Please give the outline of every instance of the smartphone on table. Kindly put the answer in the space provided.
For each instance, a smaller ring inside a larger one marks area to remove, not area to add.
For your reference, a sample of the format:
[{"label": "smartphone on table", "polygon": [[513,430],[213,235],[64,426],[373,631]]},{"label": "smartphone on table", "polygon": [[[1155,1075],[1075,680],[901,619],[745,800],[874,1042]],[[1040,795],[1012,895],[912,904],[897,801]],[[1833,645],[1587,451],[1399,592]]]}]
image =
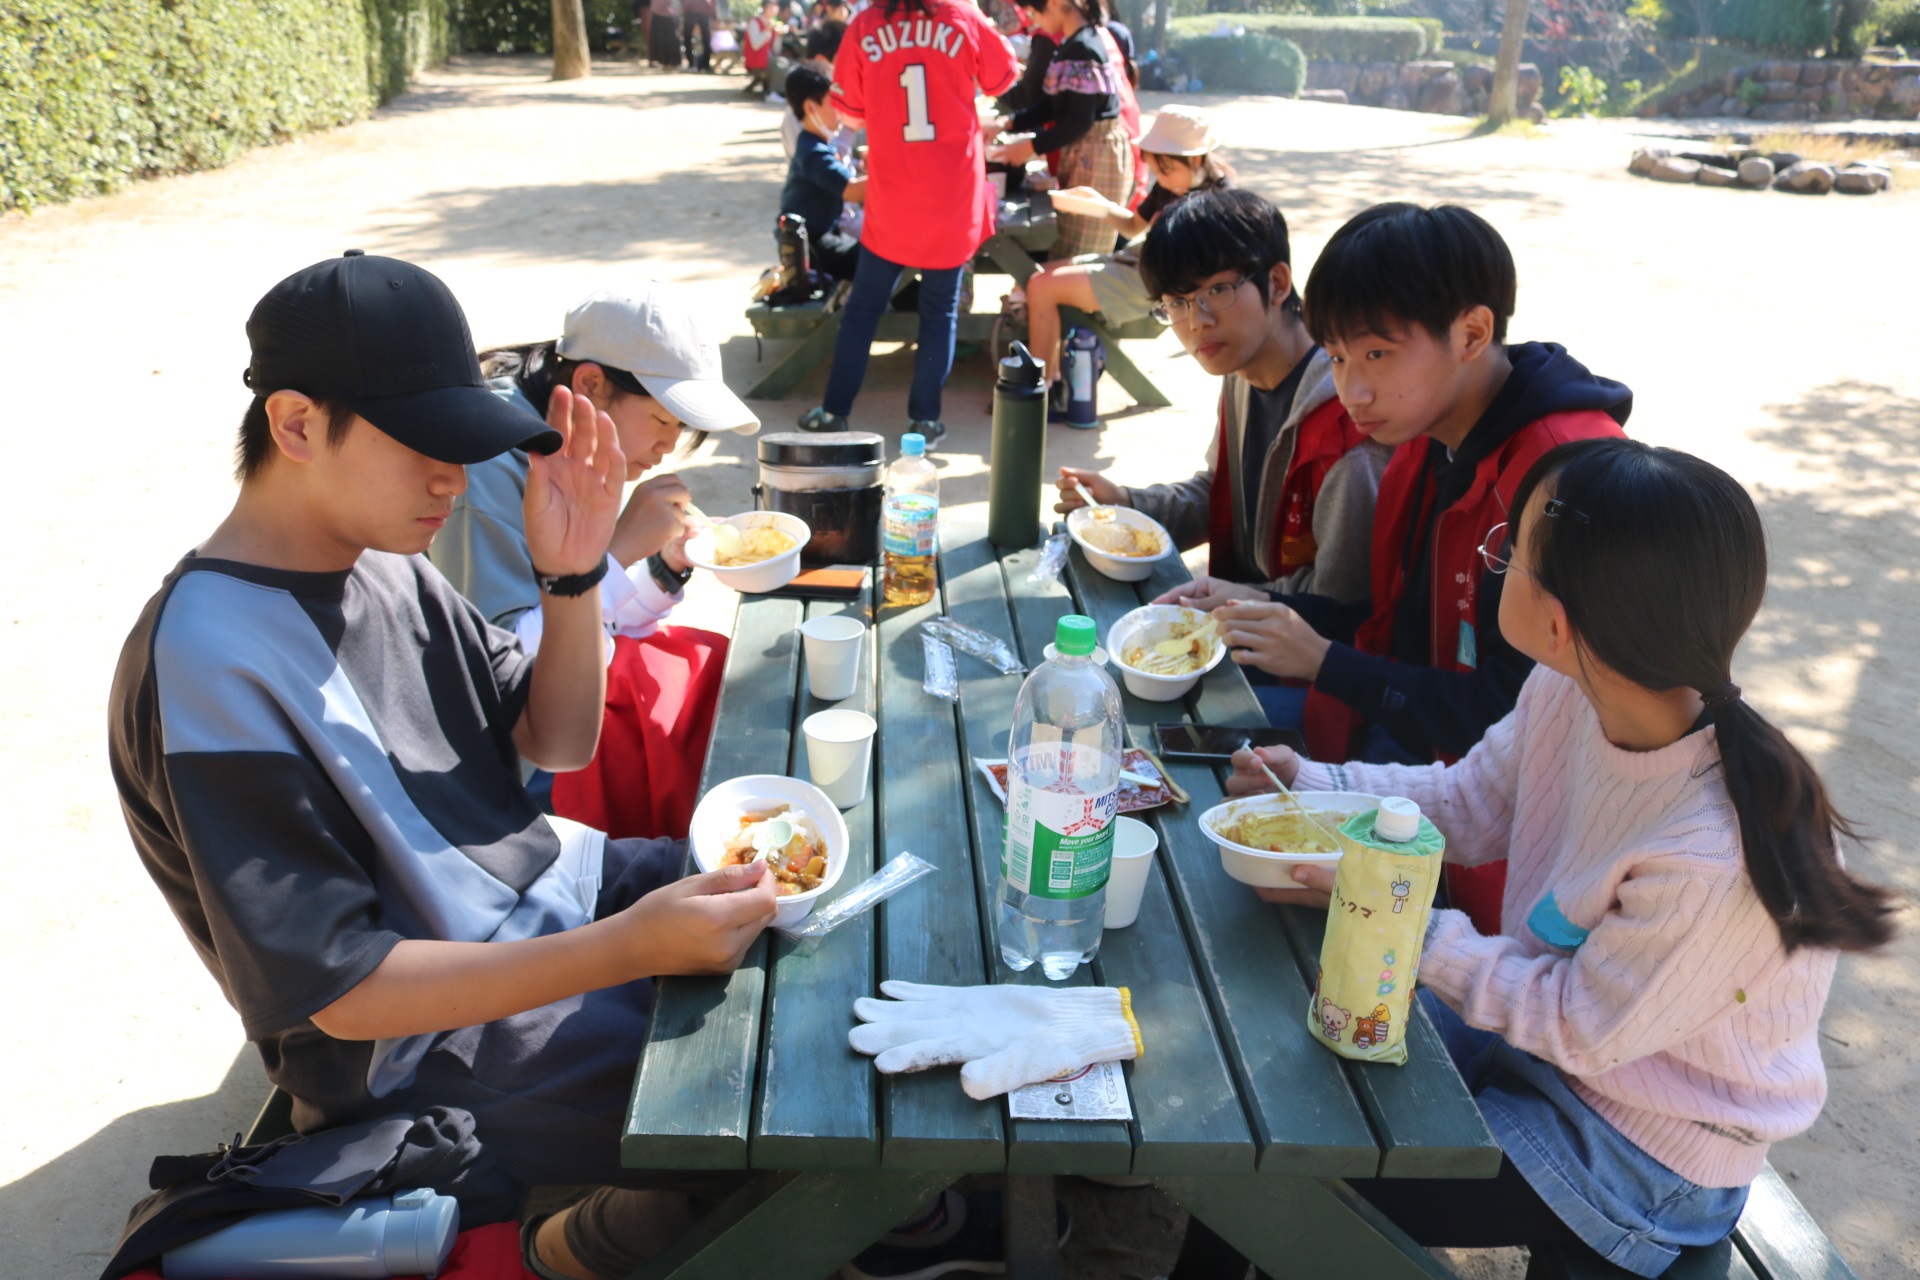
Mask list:
[{"label": "smartphone on table", "polygon": [[1225,761],[1249,742],[1256,747],[1286,746],[1304,754],[1306,745],[1303,736],[1295,730],[1258,726],[1245,727],[1185,724],[1163,724],[1153,726],[1158,752],[1165,758]]}]

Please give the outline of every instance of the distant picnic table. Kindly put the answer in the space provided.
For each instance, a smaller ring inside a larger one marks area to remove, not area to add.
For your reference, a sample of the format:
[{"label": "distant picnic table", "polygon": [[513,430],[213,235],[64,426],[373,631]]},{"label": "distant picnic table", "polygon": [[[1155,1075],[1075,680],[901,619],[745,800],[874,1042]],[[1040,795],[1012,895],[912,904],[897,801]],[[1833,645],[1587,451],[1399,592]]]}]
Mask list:
[{"label": "distant picnic table", "polygon": [[[831,361],[842,313],[828,310],[824,301],[779,307],[754,302],[746,310],[748,320],[760,339],[798,339],[746,393],[749,399],[785,399],[815,368]],[[1003,202],[995,233],[977,251],[972,264],[975,275],[1005,275],[1022,285],[1038,267],[1038,258],[1056,242],[1058,230],[1049,194],[1040,192]],[[1109,324],[1101,314],[1062,308],[1062,332],[1075,325],[1088,327],[1100,336],[1106,350],[1106,371],[1141,405],[1163,408],[1172,402],[1121,348],[1122,339],[1155,339],[1166,327],[1149,317],[1119,325]],[[888,311],[882,318],[875,341],[913,342],[918,336],[918,315],[912,311]],[[957,318],[956,341],[984,345],[992,341],[997,315],[965,311]]]}]

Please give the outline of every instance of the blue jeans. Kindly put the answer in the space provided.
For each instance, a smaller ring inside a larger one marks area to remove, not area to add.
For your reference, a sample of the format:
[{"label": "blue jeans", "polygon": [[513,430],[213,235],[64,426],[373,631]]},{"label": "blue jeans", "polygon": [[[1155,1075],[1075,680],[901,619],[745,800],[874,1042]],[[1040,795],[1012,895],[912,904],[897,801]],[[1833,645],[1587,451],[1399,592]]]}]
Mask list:
[{"label": "blue jeans", "polygon": [[1503,1152],[1543,1201],[1585,1243],[1612,1263],[1643,1276],[1659,1276],[1674,1262],[1681,1247],[1713,1244],[1731,1232],[1747,1199],[1747,1188],[1707,1188],[1689,1182],[1641,1150],[1580,1099],[1553,1066],[1511,1045],[1495,1033],[1471,1027],[1426,988],[1417,993]]},{"label": "blue jeans", "polygon": [[[884,259],[863,245],[837,340],[823,405],[830,414],[848,416],[864,379],[874,338],[904,267]],[[914,373],[908,404],[911,421],[935,421],[941,418],[942,391],[953,362],[961,267],[920,271],[919,326]]]}]

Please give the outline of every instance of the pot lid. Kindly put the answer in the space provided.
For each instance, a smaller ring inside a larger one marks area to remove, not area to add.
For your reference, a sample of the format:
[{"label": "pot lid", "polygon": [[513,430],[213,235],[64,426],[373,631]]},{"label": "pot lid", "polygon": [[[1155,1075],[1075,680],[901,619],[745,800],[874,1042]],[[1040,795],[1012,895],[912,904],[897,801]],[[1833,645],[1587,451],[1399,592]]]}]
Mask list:
[{"label": "pot lid", "polygon": [[886,442],[883,436],[869,432],[799,432],[764,433],[757,440],[758,460],[763,464],[791,467],[837,467],[879,464],[885,462]]}]

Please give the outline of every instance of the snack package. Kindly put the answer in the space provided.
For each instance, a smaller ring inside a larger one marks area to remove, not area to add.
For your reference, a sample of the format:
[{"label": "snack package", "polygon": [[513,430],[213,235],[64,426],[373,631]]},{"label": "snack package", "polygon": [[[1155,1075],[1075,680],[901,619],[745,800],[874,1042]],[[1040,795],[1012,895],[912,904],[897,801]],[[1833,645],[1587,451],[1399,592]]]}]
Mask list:
[{"label": "snack package", "polygon": [[1443,860],[1444,838],[1412,801],[1396,797],[1384,799],[1377,810],[1357,814],[1334,832],[1342,848],[1320,959],[1320,968],[1307,1015],[1308,1026],[1320,1042],[1348,1059],[1405,1064],[1407,1024],[1426,927]]}]

